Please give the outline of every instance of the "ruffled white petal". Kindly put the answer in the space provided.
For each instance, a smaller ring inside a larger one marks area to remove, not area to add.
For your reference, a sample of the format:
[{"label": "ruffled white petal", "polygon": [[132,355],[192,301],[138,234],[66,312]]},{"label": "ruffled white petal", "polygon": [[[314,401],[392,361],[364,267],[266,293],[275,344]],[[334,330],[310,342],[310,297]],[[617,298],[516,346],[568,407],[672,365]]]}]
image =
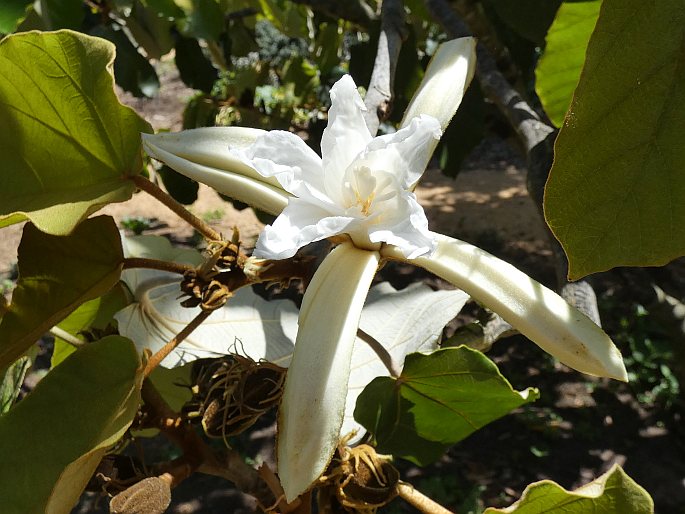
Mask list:
[{"label": "ruffled white petal", "polygon": [[235,149],[234,155],[247,165],[253,168],[263,177],[275,177],[278,182],[286,191],[300,198],[306,198],[311,196],[320,200],[331,202],[325,195],[324,177],[321,158],[299,137],[291,132],[283,131],[272,131],[263,134],[249,146],[245,148]]},{"label": "ruffled white petal", "polygon": [[194,180],[201,182],[230,197],[248,204],[256,208],[272,214],[278,215],[286,206],[290,195],[279,186],[274,186],[247,176],[240,172],[248,168],[243,162],[236,160],[242,168],[236,167],[239,171],[235,172],[214,168],[193,162],[165,150],[144,138],[143,146],[150,156],[163,162],[180,173]]},{"label": "ruffled white petal", "polygon": [[407,259],[414,259],[420,256],[430,255],[435,249],[437,244],[433,233],[429,231],[427,218],[423,209],[417,201],[414,194],[403,191],[401,195],[401,201],[397,204],[402,207],[395,210],[392,217],[385,219],[382,224],[373,227],[369,232],[369,238],[371,242],[384,242],[396,246]]},{"label": "ruffled white petal", "polygon": [[254,255],[260,258],[277,260],[291,257],[302,247],[310,243],[344,232],[354,218],[342,216],[331,216],[330,212],[304,200],[292,197],[289,204],[272,225],[266,226],[260,234],[256,244]]},{"label": "ruffled white petal", "polygon": [[385,170],[395,173],[403,189],[408,189],[417,182],[426,169],[436,144],[442,134],[439,122],[431,116],[423,114],[413,119],[405,127],[394,133],[374,138],[367,146],[364,152],[358,160],[359,163],[365,165],[374,170]]},{"label": "ruffled white petal", "polygon": [[456,112],[474,75],[476,66],[476,40],[470,36],[445,42],[439,46],[430,62],[423,79],[405,112],[401,126],[407,126],[412,119],[422,114],[431,115],[439,121],[441,128],[445,129]]},{"label": "ruffled white petal", "polygon": [[[430,257],[419,257],[411,262],[425,268],[455,285],[494,311],[532,341],[565,364],[584,373],[627,381],[627,373],[620,353],[606,333],[581,312],[570,305],[558,295],[511,265],[470,244],[442,235],[437,235],[438,248]],[[403,260],[399,251],[391,246],[381,249],[385,257]]]},{"label": "ruffled white petal", "polygon": [[346,242],[329,254],[316,272],[304,296],[299,321],[299,328],[293,358],[287,375],[283,397],[279,412],[277,453],[278,457],[278,471],[287,501],[291,501],[308,489],[325,470],[338,443],[345,407],[352,351],[363,305],[379,262],[378,253],[358,249]]},{"label": "ruffled white petal", "polygon": [[323,167],[327,195],[336,202],[339,197],[340,188],[345,170],[364,149],[372,138],[367,127],[362,114],[366,109],[353,80],[349,75],[344,75],[330,90],[331,106],[328,112],[328,124],[323,133],[321,144]]}]

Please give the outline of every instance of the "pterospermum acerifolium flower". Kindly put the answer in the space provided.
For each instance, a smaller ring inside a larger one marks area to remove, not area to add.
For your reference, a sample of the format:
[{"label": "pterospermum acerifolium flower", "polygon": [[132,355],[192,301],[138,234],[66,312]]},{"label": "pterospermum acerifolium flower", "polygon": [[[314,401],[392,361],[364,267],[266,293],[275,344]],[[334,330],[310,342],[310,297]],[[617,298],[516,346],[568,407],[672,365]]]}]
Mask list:
[{"label": "pterospermum acerifolium flower", "polygon": [[380,263],[387,258],[417,264],[454,284],[501,316],[532,341],[570,367],[589,374],[627,380],[621,354],[601,328],[555,293],[509,264],[469,244],[429,231],[427,219],[413,192],[442,134],[458,107],[475,71],[475,41],[464,37],[440,45],[396,133],[375,137],[369,132],[363,118],[364,105],[351,76],[344,76],[332,88],[328,125],[322,137],[320,157],[297,136],[289,132],[228,127],[197,129],[174,134],[143,135],[146,152],[187,176],[210,185],[222,193],[279,216],[272,225],[266,227],[257,241],[255,256],[267,259],[283,259],[293,256],[301,246],[332,236],[343,236],[343,241],[325,258],[305,292],[299,318],[299,331],[279,413],[278,472],[288,501],[303,493],[325,470],[338,443],[344,411],[352,350],[365,297]]}]

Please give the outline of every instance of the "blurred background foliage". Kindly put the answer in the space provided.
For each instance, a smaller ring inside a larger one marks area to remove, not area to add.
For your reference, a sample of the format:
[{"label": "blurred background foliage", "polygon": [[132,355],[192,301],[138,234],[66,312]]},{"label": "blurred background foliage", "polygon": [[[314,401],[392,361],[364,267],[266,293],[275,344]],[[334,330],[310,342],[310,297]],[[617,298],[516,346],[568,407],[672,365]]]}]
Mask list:
[{"label": "blurred background foliage", "polygon": [[[188,102],[183,117],[184,128],[220,125],[231,125],[294,130],[306,137],[310,145],[317,150],[326,119],[330,88],[343,73],[350,73],[361,88],[370,82],[380,30],[379,5],[373,1],[354,0],[350,2],[263,0],[6,0],[0,8],[0,33],[40,30],[72,29],[107,39],[116,45],[115,75],[118,86],[138,97],[153,97],[161,87],[154,62],[171,56],[185,85],[198,91]],[[535,104],[534,67],[560,0],[459,0],[453,3],[497,58],[498,64]],[[421,79],[432,53],[446,36],[430,17],[422,0],[407,0],[405,38],[397,68],[393,109],[380,131],[392,132]],[[436,153],[436,164],[448,175],[456,176],[463,158],[491,131],[508,138],[511,128],[496,108],[486,102],[474,82],[456,118],[446,132]],[[164,167],[160,174],[170,193],[185,205],[194,202],[198,190],[189,180]]]}]

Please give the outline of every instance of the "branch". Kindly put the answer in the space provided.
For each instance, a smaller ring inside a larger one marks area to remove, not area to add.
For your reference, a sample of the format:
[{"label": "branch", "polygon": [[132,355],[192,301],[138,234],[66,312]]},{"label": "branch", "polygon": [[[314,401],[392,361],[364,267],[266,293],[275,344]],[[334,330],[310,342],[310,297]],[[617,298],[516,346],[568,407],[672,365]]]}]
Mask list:
[{"label": "branch", "polygon": [[375,135],[381,122],[385,120],[390,115],[393,95],[396,67],[402,43],[406,36],[405,23],[405,14],[402,0],[384,0],[382,4],[381,17],[381,29],[376,57],[372,74],[365,98],[365,104],[368,110],[363,114],[371,135]]},{"label": "branch", "polygon": [[411,485],[403,482],[401,482],[396,486],[400,497],[408,503],[423,513],[430,514],[454,514],[452,512],[442,506],[426,496]]},{"label": "branch", "polygon": [[371,348],[377,355],[381,361],[388,370],[390,374],[393,378],[399,378],[401,374],[401,370],[398,364],[382,344],[360,328],[357,331],[357,336],[371,347]]},{"label": "branch", "polygon": [[222,240],[221,235],[202,220],[191,213],[187,209],[154,183],[142,176],[137,175],[131,178],[136,186],[152,196],[162,203],[192,226],[206,238],[211,241],[218,241]]},{"label": "branch", "polygon": [[[544,123],[533,109],[509,83],[498,69],[495,61],[485,46],[479,42],[477,48],[477,73],[484,95],[498,106],[500,110],[507,118],[521,140],[527,153],[540,143],[545,140],[550,133],[554,132],[554,128]],[[469,28],[445,0],[425,0],[426,8],[435,21],[443,27],[450,37],[455,38],[468,36],[472,34]]]}]

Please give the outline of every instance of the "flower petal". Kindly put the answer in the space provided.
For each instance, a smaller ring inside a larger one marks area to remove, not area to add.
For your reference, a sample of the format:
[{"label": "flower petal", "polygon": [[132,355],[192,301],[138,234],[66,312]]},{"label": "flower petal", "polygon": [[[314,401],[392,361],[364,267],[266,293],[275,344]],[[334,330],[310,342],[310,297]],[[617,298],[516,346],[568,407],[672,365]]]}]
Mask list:
[{"label": "flower petal", "polygon": [[428,222],[424,210],[417,201],[413,193],[401,191],[395,208],[384,213],[383,223],[369,228],[369,240],[374,243],[383,242],[396,246],[406,258],[413,259],[419,256],[432,253],[436,246],[435,235],[428,230]]},{"label": "flower petal", "polygon": [[257,171],[262,177],[275,177],[280,185],[287,191],[296,196],[302,198],[313,197],[326,202],[331,202],[325,195],[324,178],[321,158],[299,137],[291,132],[283,131],[272,131],[263,134],[258,138],[247,148],[236,149],[235,155]]},{"label": "flower petal", "polygon": [[[568,366],[584,373],[627,381],[627,373],[620,353],[606,333],[581,312],[570,305],[558,295],[511,265],[470,244],[438,234],[438,248],[431,257],[420,257],[410,262],[426,269],[447,280],[490,308],[536,344]],[[382,248],[383,257],[404,260],[398,250],[392,247]]]},{"label": "flower petal", "polygon": [[335,83],[330,92],[331,106],[328,112],[328,124],[322,135],[321,146],[326,193],[331,198],[337,201],[345,170],[362,151],[372,139],[362,114],[366,109],[353,80],[349,75],[345,75]]},{"label": "flower petal", "polygon": [[301,248],[310,243],[344,232],[348,226],[356,220],[350,217],[340,216],[331,216],[330,212],[307,201],[296,198],[291,198],[288,205],[272,225],[267,225],[260,234],[255,247],[254,256],[259,258],[277,260],[292,257]]},{"label": "flower petal", "polygon": [[440,45],[431,60],[421,83],[405,112],[401,126],[406,127],[412,119],[422,114],[427,114],[436,118],[444,131],[456,112],[462,100],[464,93],[474,76],[476,64],[476,41],[472,36],[449,41]]},{"label": "flower petal", "polygon": [[407,126],[394,133],[374,138],[367,146],[364,152],[354,165],[365,165],[374,170],[385,170],[396,174],[398,180],[404,189],[408,189],[417,182],[426,169],[434,149],[442,134],[438,120],[428,115],[423,114],[411,120]]},{"label": "flower petal", "polygon": [[[166,145],[167,141],[163,142],[164,147],[157,145],[161,141],[154,136],[147,136],[143,135],[143,145],[147,153],[152,157],[163,162],[180,173],[194,180],[201,182],[230,197],[244,202],[256,208],[272,214],[278,215],[287,205],[289,196],[280,186],[269,185],[256,171],[237,159],[233,160],[229,159],[223,164],[231,167],[223,168],[216,168],[194,162],[174,153],[173,147]],[[252,178],[251,174],[256,175],[259,179]]]},{"label": "flower petal", "polygon": [[173,133],[142,134],[145,148],[160,149],[191,162],[209,167],[240,174],[280,188],[279,184],[275,179],[267,180],[252,168],[245,165],[232,151],[249,147],[261,136],[268,132],[259,129],[238,127],[204,127]]},{"label": "flower petal", "polygon": [[279,415],[278,432],[278,470],[287,500],[292,501],[307,489],[326,470],[339,441],[346,400],[352,350],[364,301],[378,266],[380,254],[359,249],[345,242],[330,253],[316,272],[304,296],[299,319],[299,329],[292,362],[288,371]]}]

